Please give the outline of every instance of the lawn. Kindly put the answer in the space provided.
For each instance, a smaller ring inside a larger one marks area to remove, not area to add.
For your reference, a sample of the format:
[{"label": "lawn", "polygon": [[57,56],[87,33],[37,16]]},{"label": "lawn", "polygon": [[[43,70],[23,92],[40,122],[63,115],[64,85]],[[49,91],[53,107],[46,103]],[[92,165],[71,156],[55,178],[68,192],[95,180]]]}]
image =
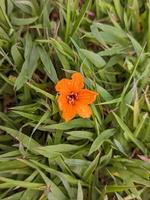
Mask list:
[{"label": "lawn", "polygon": [[0,200],[137,200],[150,200],[150,195],[150,0],[0,0]]}]

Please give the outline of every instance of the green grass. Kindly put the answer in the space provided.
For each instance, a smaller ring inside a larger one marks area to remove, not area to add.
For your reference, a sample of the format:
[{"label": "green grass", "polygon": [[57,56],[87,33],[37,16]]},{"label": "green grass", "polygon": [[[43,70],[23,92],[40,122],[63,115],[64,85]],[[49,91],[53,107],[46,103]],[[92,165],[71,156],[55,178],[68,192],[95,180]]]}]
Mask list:
[{"label": "green grass", "polygon": [[[83,1],[75,0],[0,0],[0,7],[0,200],[117,200],[150,200],[150,195],[150,0],[87,0]],[[80,71],[85,78],[86,87],[98,93],[97,99],[92,106],[92,117],[88,119],[82,119],[78,117],[68,122],[64,122],[59,111],[56,98],[55,84],[64,77],[69,78],[74,71]]]}]

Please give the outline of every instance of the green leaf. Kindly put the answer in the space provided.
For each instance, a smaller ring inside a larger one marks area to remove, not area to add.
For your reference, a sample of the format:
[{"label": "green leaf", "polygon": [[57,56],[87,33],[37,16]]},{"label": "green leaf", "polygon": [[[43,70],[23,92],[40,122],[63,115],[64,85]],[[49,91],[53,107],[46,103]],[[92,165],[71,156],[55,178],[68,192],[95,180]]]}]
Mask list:
[{"label": "green leaf", "polygon": [[93,137],[94,133],[87,131],[83,131],[85,130],[81,131],[76,131],[64,132],[68,135],[69,135],[68,139],[72,140],[70,139],[79,139],[79,140],[83,139],[87,139],[91,141],[93,141]]},{"label": "green leaf", "polygon": [[84,49],[80,49],[80,51],[84,54],[85,58],[87,58],[93,65],[94,63],[94,67],[95,66],[98,68],[102,68],[106,63],[104,59],[99,55],[95,53],[94,53],[91,51],[86,50]]},{"label": "green leaf", "polygon": [[12,112],[17,114],[25,118],[35,121],[39,121],[40,120],[40,116],[28,113],[19,111],[14,111],[16,110],[12,111]]},{"label": "green leaf", "polygon": [[13,151],[11,151],[7,153],[1,154],[0,157],[1,158],[11,157],[20,155],[20,152],[17,150]]},{"label": "green leaf", "polygon": [[124,132],[124,136],[127,140],[129,138],[143,153],[146,153],[146,149],[142,142],[135,138],[135,137],[128,127],[127,126],[121,119],[119,116],[114,113],[113,114],[114,116],[120,126]]},{"label": "green leaf", "polygon": [[26,84],[31,88],[35,90],[36,92],[41,94],[50,99],[53,101],[55,101],[55,97],[49,93],[43,90],[38,87],[37,87],[34,85],[28,82]]},{"label": "green leaf", "polygon": [[0,160],[0,172],[2,172],[6,170],[6,171],[9,170],[21,169],[22,171],[25,167],[25,164],[20,162],[21,161],[16,160],[12,160],[6,159],[5,161],[3,158],[1,162]]},{"label": "green leaf", "polygon": [[12,26],[10,21],[6,13],[6,11],[5,0],[1,0],[0,7],[0,20],[3,24],[4,26],[8,25],[6,26],[12,29]]},{"label": "green leaf", "polygon": [[114,129],[109,129],[107,130],[106,130],[101,133],[100,134],[94,141],[90,149],[89,154],[89,155],[93,153],[95,151],[99,149],[102,144],[106,141],[112,136],[114,135],[115,131]]},{"label": "green leaf", "polygon": [[2,27],[0,27],[0,37],[1,39],[5,39],[5,40],[9,41],[10,39],[8,35]]},{"label": "green leaf", "polygon": [[130,35],[128,35],[129,39],[130,39],[135,50],[138,56],[140,55],[142,51],[142,47],[141,46],[138,42],[138,41],[135,40],[134,37],[133,37]]},{"label": "green leaf", "polygon": [[15,128],[14,121],[5,114],[6,113],[0,112],[0,119],[4,121],[6,124],[7,125],[12,128]]},{"label": "green leaf", "polygon": [[55,83],[59,82],[58,81],[58,78],[56,72],[56,71],[51,61],[50,57],[44,48],[38,47],[38,51],[39,51],[40,58],[44,66],[44,68],[49,78]]},{"label": "green leaf", "polygon": [[27,188],[39,190],[43,190],[45,186],[44,184],[40,183],[36,183],[24,181],[20,181],[7,178],[3,177],[0,177],[0,181],[4,182],[6,183],[1,183],[0,186],[1,190],[3,188],[8,188],[16,186],[24,188]]},{"label": "green leaf", "polygon": [[21,132],[11,128],[3,127],[5,126],[0,126],[0,129],[6,132],[16,139],[21,143],[27,148],[32,151],[35,152],[35,149],[38,147],[40,147],[40,144],[39,144],[33,139],[29,137]]},{"label": "green leaf", "polygon": [[67,0],[67,12],[66,25],[65,38],[65,42],[67,42],[70,34],[71,24],[71,18],[70,20],[71,16],[71,4],[70,0]]},{"label": "green leaf", "polygon": [[11,19],[12,24],[18,26],[22,26],[31,24],[35,22],[36,20],[37,22],[38,17],[24,18],[20,18],[12,16]]},{"label": "green leaf", "polygon": [[92,128],[93,126],[93,122],[91,120],[85,119],[75,119],[68,122],[66,122],[55,124],[49,125],[42,127],[48,130],[52,129],[63,130],[67,130],[75,128]]},{"label": "green leaf", "polygon": [[126,191],[132,188],[136,188],[133,186],[132,187],[129,183],[129,185],[108,185],[106,188],[106,192],[108,193],[117,192],[121,192]]},{"label": "green leaf", "polygon": [[18,192],[14,194],[11,194],[11,195],[1,199],[2,200],[16,200],[21,198],[23,193],[23,191],[19,192]]},{"label": "green leaf", "polygon": [[91,1],[92,0],[86,0],[84,4],[81,9],[80,13],[75,22],[72,28],[72,33],[71,31],[70,37],[72,37],[76,32],[84,18],[86,12],[88,8]]},{"label": "green leaf", "polygon": [[90,164],[86,170],[83,175],[83,179],[87,181],[90,181],[91,177],[97,166],[99,161],[100,154],[97,154],[97,156],[95,158]]},{"label": "green leaf", "polygon": [[104,31],[104,33],[107,33],[113,36],[114,40],[115,38],[117,42],[117,40],[121,43],[126,43],[127,41],[127,36],[123,29],[122,29],[119,27],[117,27],[105,24],[99,23],[95,23],[94,25],[98,27],[100,29]]},{"label": "green leaf", "polygon": [[[26,189],[21,197],[21,200],[27,200],[27,197],[34,199],[35,197],[35,199],[38,198],[41,191],[29,189]],[[16,200],[15,198],[14,200]],[[10,198],[10,200],[11,200],[11,199]]]},{"label": "green leaf", "polygon": [[50,112],[48,111],[46,111],[40,119],[36,126],[34,128],[32,132],[32,135],[36,130],[36,128],[37,130],[39,126],[47,119],[48,119],[49,116],[50,118]]},{"label": "green leaf", "polygon": [[17,44],[14,44],[11,48],[11,53],[14,61],[18,68],[19,67],[20,68],[22,66],[23,60],[22,56],[20,52],[17,47]]},{"label": "green leaf", "polygon": [[67,198],[57,185],[46,176],[42,171],[38,169],[38,171],[43,179],[47,186],[47,187],[51,188],[51,191],[47,194],[48,198],[48,199],[52,199],[53,196],[55,200],[55,198],[58,200],[67,200]]},{"label": "green leaf", "polygon": [[146,120],[148,115],[148,113],[146,113],[142,116],[141,117],[140,121],[136,128],[134,132],[135,137],[137,138]]},{"label": "green leaf", "polygon": [[148,28],[147,41],[147,48],[149,52],[150,50],[150,2],[147,2],[148,10]]},{"label": "green leaf", "polygon": [[53,145],[42,147],[40,147],[36,148],[36,151],[41,154],[45,156],[46,157],[50,157],[54,155],[56,155],[56,156],[61,154],[62,153],[68,152],[66,153],[72,152],[78,150],[80,150],[83,146],[74,145],[68,144],[56,144],[58,145]]},{"label": "green leaf", "polygon": [[97,91],[106,102],[109,101],[113,100],[113,96],[104,88],[98,84],[97,83],[93,83],[95,82],[91,80],[88,80],[93,87],[94,84]]},{"label": "green leaf", "polygon": [[120,20],[122,21],[123,17],[123,8],[122,8],[120,0],[117,1],[113,0],[113,1],[115,8],[117,14]]},{"label": "green leaf", "polygon": [[28,52],[28,55],[23,65],[20,73],[16,80],[15,84],[15,88],[18,90],[29,80],[30,80],[34,72],[37,67],[39,56],[37,49],[37,46],[35,45],[34,44],[31,50],[31,52]]},{"label": "green leaf", "polygon": [[84,196],[83,198],[83,192],[82,187],[79,181],[78,184],[78,189],[77,196],[77,200],[83,200]]}]

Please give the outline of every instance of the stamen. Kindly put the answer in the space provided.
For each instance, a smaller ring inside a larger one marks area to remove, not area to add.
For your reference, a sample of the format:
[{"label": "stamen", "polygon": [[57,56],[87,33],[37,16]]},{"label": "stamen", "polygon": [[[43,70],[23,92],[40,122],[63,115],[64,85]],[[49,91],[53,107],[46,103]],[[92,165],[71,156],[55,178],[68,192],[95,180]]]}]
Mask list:
[{"label": "stamen", "polygon": [[74,105],[76,100],[78,100],[78,93],[71,92],[66,98],[67,98],[68,103]]}]

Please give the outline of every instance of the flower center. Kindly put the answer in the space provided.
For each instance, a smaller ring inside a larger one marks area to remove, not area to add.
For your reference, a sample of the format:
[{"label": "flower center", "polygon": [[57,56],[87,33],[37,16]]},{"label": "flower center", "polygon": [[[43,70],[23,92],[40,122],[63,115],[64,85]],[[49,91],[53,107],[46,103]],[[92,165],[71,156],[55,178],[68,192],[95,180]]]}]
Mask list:
[{"label": "flower center", "polygon": [[67,98],[67,102],[70,104],[74,105],[76,100],[78,100],[78,93],[72,92],[65,98]]}]

